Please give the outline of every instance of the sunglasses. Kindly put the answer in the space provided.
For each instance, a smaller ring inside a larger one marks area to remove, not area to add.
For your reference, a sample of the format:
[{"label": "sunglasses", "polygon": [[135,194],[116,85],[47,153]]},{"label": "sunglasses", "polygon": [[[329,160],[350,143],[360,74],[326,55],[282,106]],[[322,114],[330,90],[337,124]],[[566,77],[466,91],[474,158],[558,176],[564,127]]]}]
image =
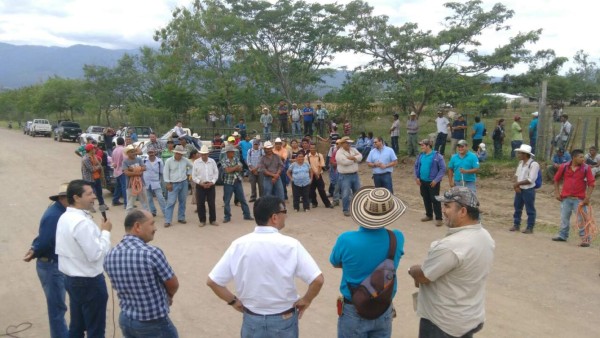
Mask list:
[{"label": "sunglasses", "polygon": [[287,214],[287,209],[282,209],[284,210],[281,210],[277,212],[274,213],[276,214]]}]

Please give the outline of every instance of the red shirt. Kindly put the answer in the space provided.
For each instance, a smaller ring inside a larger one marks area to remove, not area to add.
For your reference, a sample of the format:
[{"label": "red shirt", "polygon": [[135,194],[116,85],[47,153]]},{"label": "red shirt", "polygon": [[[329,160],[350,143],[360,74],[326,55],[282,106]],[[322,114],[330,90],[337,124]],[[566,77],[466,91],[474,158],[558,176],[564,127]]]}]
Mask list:
[{"label": "red shirt", "polygon": [[561,178],[563,179],[563,186],[560,194],[561,198],[571,197],[575,197],[579,199],[585,199],[586,195],[586,190],[588,186],[595,186],[595,178],[590,167],[586,164],[583,164],[573,171],[571,165],[572,161],[561,165],[555,175],[554,180],[556,182],[560,182]]}]

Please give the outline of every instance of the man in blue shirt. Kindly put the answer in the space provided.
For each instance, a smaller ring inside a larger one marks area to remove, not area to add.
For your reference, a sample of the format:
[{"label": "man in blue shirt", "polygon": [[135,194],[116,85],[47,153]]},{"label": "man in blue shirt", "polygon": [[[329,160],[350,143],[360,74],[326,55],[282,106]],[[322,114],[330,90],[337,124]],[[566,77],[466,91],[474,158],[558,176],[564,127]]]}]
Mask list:
[{"label": "man in blue shirt", "polygon": [[535,154],[536,145],[537,137],[538,117],[539,113],[536,111],[531,114],[532,116],[532,120],[529,125],[529,132],[530,144],[532,149],[532,153]]},{"label": "man in blue shirt", "polygon": [[466,134],[467,124],[462,114],[459,114],[456,120],[453,121],[451,128],[451,150],[454,154],[456,151],[457,144],[459,140],[466,140]]},{"label": "man in blue shirt", "polygon": [[153,216],[148,211],[133,210],[126,217],[124,223],[126,233],[121,242],[108,253],[104,262],[104,267],[110,279],[112,286],[117,292],[121,309],[119,320],[119,325],[125,337],[140,338],[153,336],[168,337],[174,338],[178,337],[177,330],[169,318],[170,307],[173,302],[173,298],[179,287],[178,279],[161,249],[148,244],[154,237],[156,228]]},{"label": "man in blue shirt", "polygon": [[248,172],[249,170],[247,160],[248,150],[252,148],[252,144],[250,141],[251,137],[248,135],[244,135],[246,136],[241,139],[243,140],[239,142],[238,147],[241,154],[241,160],[243,167],[243,176],[246,177],[248,176]]},{"label": "man in blue shirt", "polygon": [[385,146],[381,137],[374,137],[374,149],[369,154],[367,160],[367,165],[373,169],[373,174],[374,186],[386,188],[393,194],[392,172],[397,163],[397,156],[392,148]]},{"label": "man in blue shirt", "polygon": [[65,212],[68,205],[66,194],[68,184],[65,183],[60,186],[58,194],[48,197],[54,202],[44,213],[41,219],[39,229],[39,234],[34,240],[29,250],[24,257],[24,262],[28,262],[37,257],[36,268],[47,302],[47,308],[50,327],[50,334],[51,338],[60,338],[68,336],[68,330],[65,318],[65,314],[67,310],[65,299],[66,291],[64,277],[63,273],[58,270],[58,257],[55,251],[56,230],[58,221],[61,215]]},{"label": "man in blue shirt", "polygon": [[303,109],[304,131],[305,135],[311,135],[312,137],[313,132],[314,110],[310,105],[310,101],[307,101]]},{"label": "man in blue shirt", "polygon": [[432,143],[429,139],[425,139],[420,142],[421,152],[415,162],[414,169],[414,173],[416,180],[416,184],[420,187],[420,191],[424,204],[426,215],[420,220],[423,222],[432,221],[435,214],[435,222],[436,226],[442,226],[442,219],[441,203],[434,197],[439,195],[440,189],[440,184],[446,172],[446,167],[443,155],[432,149]]},{"label": "man in blue shirt", "polygon": [[[352,288],[357,286],[376,269],[378,265],[386,259],[390,243],[389,235],[396,236],[396,248],[394,256],[394,266],[397,270],[401,258],[404,253],[404,235],[398,230],[394,230],[389,234],[385,227],[397,221],[406,210],[405,204],[388,190],[383,188],[363,187],[355,194],[350,208],[352,219],[360,226],[358,230],[345,232],[339,236],[332,250],[330,257],[330,263],[337,268],[342,268],[342,276],[340,284],[340,291],[344,299],[342,313],[338,319],[338,337],[364,337],[368,336],[391,337],[392,331],[393,305],[376,319],[366,319],[359,316],[352,302]],[[395,280],[393,298],[397,288],[397,280]]]},{"label": "man in blue shirt", "polygon": [[485,130],[485,126],[483,122],[481,122],[481,118],[478,116],[476,116],[471,135],[472,135],[472,151],[477,152],[480,143],[481,144],[482,143],[484,130]]},{"label": "man in blue shirt", "polygon": [[546,172],[545,172],[547,180],[554,181],[554,177],[556,173],[562,164],[571,161],[572,159],[571,155],[566,151],[562,148],[557,148],[556,153],[552,159],[552,164],[546,167]]},{"label": "man in blue shirt", "polygon": [[468,150],[467,145],[469,144],[464,140],[460,140],[457,144],[458,149],[457,153],[452,156],[448,166],[448,174],[450,187],[459,186],[465,186],[475,193],[476,193],[476,187],[475,183],[476,179],[476,174],[479,169],[479,161],[476,155]]}]

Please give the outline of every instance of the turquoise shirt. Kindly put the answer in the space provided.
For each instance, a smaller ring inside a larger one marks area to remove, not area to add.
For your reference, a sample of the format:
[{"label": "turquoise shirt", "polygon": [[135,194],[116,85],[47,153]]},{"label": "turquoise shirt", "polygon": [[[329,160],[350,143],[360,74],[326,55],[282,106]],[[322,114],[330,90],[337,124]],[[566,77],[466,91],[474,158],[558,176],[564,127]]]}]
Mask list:
[{"label": "turquoise shirt", "polygon": [[419,170],[419,176],[420,180],[427,181],[431,180],[430,179],[430,171],[433,161],[435,153],[436,152],[432,151],[428,154],[423,153],[420,157],[421,164]]},{"label": "turquoise shirt", "polygon": [[530,123],[529,127],[529,131],[532,139],[537,139],[537,134],[538,118],[534,118]]},{"label": "turquoise shirt", "polygon": [[453,170],[454,174],[454,181],[476,182],[476,173],[470,173],[462,174],[460,171],[460,167],[467,170],[472,169],[479,168],[479,161],[476,155],[470,151],[468,151],[463,158],[457,153],[453,155],[448,165],[448,168]]},{"label": "turquoise shirt", "polygon": [[475,134],[473,135],[473,139],[478,139],[476,140],[483,139],[483,134],[485,126],[484,126],[483,122],[477,122],[473,127],[474,132],[475,130]]}]

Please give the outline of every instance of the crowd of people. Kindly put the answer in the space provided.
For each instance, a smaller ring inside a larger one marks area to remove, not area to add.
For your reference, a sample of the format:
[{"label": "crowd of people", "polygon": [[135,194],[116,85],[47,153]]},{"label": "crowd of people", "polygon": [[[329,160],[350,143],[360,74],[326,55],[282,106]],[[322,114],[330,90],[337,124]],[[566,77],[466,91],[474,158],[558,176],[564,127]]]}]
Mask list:
[{"label": "crowd of people", "polygon": [[[355,142],[349,135],[352,127],[344,125],[344,137],[337,132],[337,126],[330,123],[328,137],[312,136],[313,121],[318,131],[324,132],[327,111],[319,106],[313,111],[308,101],[301,112],[294,104],[289,112],[283,100],[278,107],[279,133],[288,133],[287,124],[290,120],[292,133],[307,133],[299,139],[271,138],[273,119],[268,109],[262,111],[263,138],[236,131],[225,139],[216,134],[210,145],[221,153],[217,162],[208,146],[188,142],[188,134],[176,132],[179,145],[170,140],[164,146],[151,133],[144,158],[129,136],[118,136],[110,157],[91,140],[75,152],[81,159],[82,178],[61,185],[40,222],[39,234],[24,259],[37,259],[37,270],[46,296],[52,337],[79,336],[104,337],[107,294],[105,271],[120,300],[119,325],[125,337],[178,337],[177,329],[169,317],[169,309],[180,284],[162,249],[150,245],[156,231],[157,202],[167,228],[172,226],[177,203],[177,223],[187,224],[186,202],[191,188],[200,227],[217,226],[216,181],[223,181],[223,223],[233,222],[231,198],[241,210],[241,219],[257,223],[253,232],[234,240],[208,275],[207,286],[222,300],[243,314],[241,337],[298,337],[298,321],[318,295],[325,279],[315,260],[298,240],[280,233],[286,224],[289,204],[295,212],[307,212],[319,206],[318,194],[325,209],[342,205],[342,214],[357,225],[359,230],[342,233],[331,250],[330,263],[341,270],[338,337],[390,337],[395,310],[392,301],[397,289],[396,271],[404,252],[404,236],[400,230],[387,231],[386,227],[398,221],[408,208],[394,191],[393,174],[398,162],[400,125],[398,113],[393,115],[390,130],[391,148],[382,137],[363,133]],[[408,272],[419,289],[416,311],[421,318],[418,337],[471,337],[483,328],[485,316],[485,282],[493,262],[495,242],[482,226],[476,184],[480,161],[486,160],[485,127],[477,117],[470,128],[461,114],[451,123],[441,111],[436,120],[437,136],[418,140],[418,114],[409,114],[406,125],[408,155],[415,155],[413,175],[423,201],[424,217],[420,220],[449,228],[445,237],[431,244],[424,264],[411,266]],[[545,170],[554,183],[555,198],[561,202],[561,227],[553,241],[563,242],[568,240],[571,214],[581,208],[586,211],[595,183],[595,175],[600,169],[600,156],[594,146],[587,155],[577,149],[568,154],[559,146],[556,163]],[[510,230],[532,235],[536,221],[535,194],[541,178],[541,167],[535,160],[534,145],[524,144],[519,116],[513,118],[511,146],[518,163],[514,178],[514,221]],[[124,206],[127,213],[124,224],[126,234],[117,246],[110,248],[112,222],[106,218],[97,226],[89,213],[98,199],[100,212],[108,210],[102,195],[103,168],[111,164],[117,184],[111,206]],[[381,270],[387,259],[389,282],[368,292],[378,300],[378,307],[358,295],[372,275]],[[362,165],[371,170],[373,180],[364,187],[358,171]],[[303,296],[298,296],[294,279],[298,278],[309,286]],[[590,247],[591,236],[580,228],[580,247]],[[329,143],[327,154],[318,153],[316,139]],[[503,120],[499,120],[493,134],[501,133],[500,149],[504,138]],[[66,292],[69,296],[70,324],[65,324]],[[448,133],[452,155],[447,163],[444,156]],[[446,175],[451,189],[442,193],[439,186]],[[526,209],[527,227],[521,231],[521,213]],[[571,131],[563,125],[557,144]],[[251,191],[247,201],[243,181],[248,180]],[[329,171],[329,189],[323,176]],[[470,149],[467,137],[470,129],[472,143]],[[233,280],[235,291],[227,286]]]}]

